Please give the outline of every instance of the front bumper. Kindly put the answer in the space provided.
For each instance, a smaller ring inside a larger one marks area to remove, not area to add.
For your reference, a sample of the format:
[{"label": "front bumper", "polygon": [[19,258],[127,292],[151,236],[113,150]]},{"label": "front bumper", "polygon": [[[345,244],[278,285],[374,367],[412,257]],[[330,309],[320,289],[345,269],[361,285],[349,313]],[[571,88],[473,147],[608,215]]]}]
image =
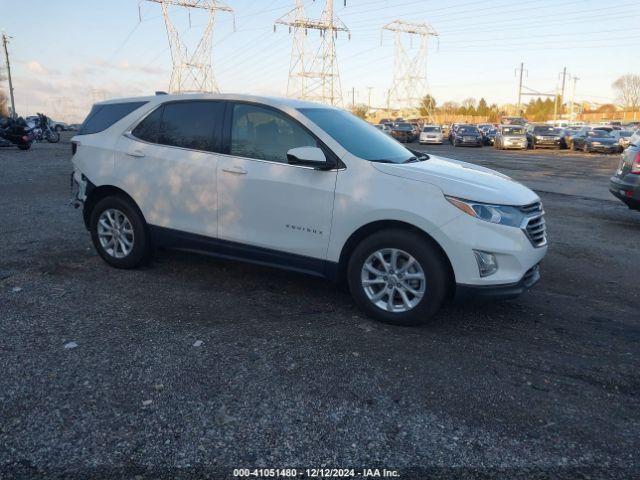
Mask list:
[{"label": "front bumper", "polygon": [[540,280],[539,265],[536,264],[524,274],[520,281],[511,284],[491,285],[484,285],[482,286],[476,285],[456,284],[455,301],[463,301],[476,299],[497,300],[511,299],[517,297],[535,285]]},{"label": "front bumper", "polygon": [[422,144],[442,144],[443,142],[443,138],[442,136],[430,137],[423,137],[422,135],[419,139],[419,143]]},{"label": "front bumper", "polygon": [[[496,287],[512,286],[519,283],[530,269],[539,264],[546,254],[548,247],[546,243],[540,246],[535,246],[524,231],[518,228],[495,224],[474,218],[466,214],[462,214],[441,227],[441,232],[445,237],[438,238],[450,261],[454,272],[456,284],[472,287]],[[494,254],[499,269],[493,274],[481,277],[473,250]]]},{"label": "front bumper", "polygon": [[588,147],[591,152],[606,153],[619,153],[620,151],[620,147],[618,144],[606,145],[594,145],[592,144]]},{"label": "front bumper", "polygon": [[561,141],[559,140],[536,140],[533,145],[537,148],[555,148],[560,149],[561,147]]}]

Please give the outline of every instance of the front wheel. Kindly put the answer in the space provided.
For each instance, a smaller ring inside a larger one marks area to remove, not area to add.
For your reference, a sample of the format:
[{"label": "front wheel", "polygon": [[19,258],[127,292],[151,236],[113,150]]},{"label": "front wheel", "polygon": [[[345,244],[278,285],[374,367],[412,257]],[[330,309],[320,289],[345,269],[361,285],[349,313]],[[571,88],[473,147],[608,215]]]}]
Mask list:
[{"label": "front wheel", "polygon": [[57,131],[51,131],[47,133],[47,141],[50,143],[58,143],[60,140],[60,133]]},{"label": "front wheel", "polygon": [[444,301],[448,287],[448,272],[446,262],[441,252],[425,238],[417,233],[404,230],[384,230],[369,237],[357,246],[349,261],[347,273],[349,287],[353,297],[358,306],[374,319],[391,324],[412,326],[426,323],[437,311]]},{"label": "front wheel", "polygon": [[97,251],[102,258],[113,267],[126,269],[135,268],[145,263],[148,259],[151,251],[143,217],[135,206],[127,198],[115,195],[106,197],[97,202],[91,213],[90,220],[90,229],[92,240]]}]

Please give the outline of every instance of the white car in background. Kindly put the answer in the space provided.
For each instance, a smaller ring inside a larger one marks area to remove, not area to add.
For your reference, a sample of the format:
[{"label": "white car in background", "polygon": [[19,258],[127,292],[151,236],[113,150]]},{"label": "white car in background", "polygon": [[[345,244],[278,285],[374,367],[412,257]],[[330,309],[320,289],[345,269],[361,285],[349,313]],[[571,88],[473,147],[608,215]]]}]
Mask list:
[{"label": "white car in background", "polygon": [[491,298],[517,296],[539,280],[538,265],[547,252],[544,213],[539,197],[526,187],[495,171],[463,162],[413,152],[357,117],[341,109],[297,100],[254,96],[197,94],[193,95],[164,95],[107,101],[95,105],[72,142],[75,205],[83,205],[84,221],[99,255],[114,268],[136,268],[149,259],[155,247],[177,248],[283,268],[347,282],[357,304],[373,318],[394,324],[411,325],[425,323],[449,297],[475,294]]},{"label": "white car in background", "polygon": [[442,144],[444,136],[443,131],[441,126],[437,125],[425,125],[422,129],[419,136],[419,144]]}]

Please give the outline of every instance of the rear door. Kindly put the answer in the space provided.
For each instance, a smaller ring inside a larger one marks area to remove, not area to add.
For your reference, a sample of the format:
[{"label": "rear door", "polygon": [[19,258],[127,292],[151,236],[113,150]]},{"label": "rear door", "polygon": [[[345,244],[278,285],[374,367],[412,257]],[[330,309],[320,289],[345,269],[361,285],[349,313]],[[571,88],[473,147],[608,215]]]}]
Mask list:
[{"label": "rear door", "polygon": [[216,181],[225,105],[224,101],[190,100],[165,103],[142,120],[133,130],[118,141],[115,170],[119,183],[133,198],[141,209],[148,224],[213,237],[217,237],[217,204]]},{"label": "rear door", "polygon": [[306,146],[319,146],[318,140],[296,120],[275,109],[255,104],[229,102],[227,119],[228,154],[220,159],[218,165],[219,239],[321,259],[325,259],[330,235],[337,170],[321,171],[305,166],[287,164],[286,153],[292,148]]}]

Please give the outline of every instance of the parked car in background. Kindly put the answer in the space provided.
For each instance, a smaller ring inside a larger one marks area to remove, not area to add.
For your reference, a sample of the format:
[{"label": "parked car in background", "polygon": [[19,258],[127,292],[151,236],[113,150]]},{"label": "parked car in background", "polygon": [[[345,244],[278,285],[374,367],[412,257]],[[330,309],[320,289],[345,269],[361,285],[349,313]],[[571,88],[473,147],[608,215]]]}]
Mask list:
[{"label": "parked car in background", "polygon": [[494,147],[497,149],[519,149],[526,150],[528,147],[528,142],[526,132],[524,127],[519,125],[501,125],[499,128],[494,141]]},{"label": "parked car in background", "polygon": [[419,144],[443,144],[443,135],[442,128],[437,125],[427,125],[423,127],[419,137]]},{"label": "parked car in background", "polygon": [[392,119],[388,118],[382,118],[379,122],[379,124],[382,124],[393,123]]},{"label": "parked car in background", "polygon": [[403,122],[399,122],[393,124],[391,131],[391,136],[400,142],[405,143],[409,143],[413,142],[416,138],[416,134],[414,128],[410,123]]},{"label": "parked car in background", "polygon": [[482,124],[477,124],[477,128],[482,132],[484,132],[494,127],[493,126],[493,125],[489,123],[480,123]]},{"label": "parked car in background", "polygon": [[483,138],[481,133],[475,125],[460,125],[454,132],[452,139],[452,143],[454,147],[461,146],[471,146],[482,147],[483,143]]},{"label": "parked car in background", "polygon": [[483,131],[481,129],[481,133],[483,138],[483,144],[488,146],[493,145],[494,145],[496,134],[497,136],[498,130],[498,129],[492,126],[492,127]]},{"label": "parked car in background", "polygon": [[49,124],[51,129],[57,132],[66,131],[70,130],[68,124],[64,122],[56,121],[52,119],[49,119]]},{"label": "parked car in background", "polygon": [[577,150],[581,149],[586,153],[594,152],[609,153],[619,153],[619,147],[616,139],[612,137],[610,133],[601,129],[590,130],[590,129],[585,132],[581,132],[573,138],[573,150]]},{"label": "parked car in background", "polygon": [[623,153],[618,168],[615,173],[611,178],[609,188],[610,192],[624,203],[630,208],[636,210],[640,210],[640,144],[631,144]]},{"label": "parked car in background", "polygon": [[413,128],[414,128],[415,138],[418,139],[422,130],[422,128],[420,124],[416,122],[410,122]]},{"label": "parked car in background", "polygon": [[630,140],[633,135],[633,132],[628,130],[613,130],[610,134],[618,143],[620,151],[622,151],[630,145]]},{"label": "parked car in background", "polygon": [[563,130],[549,125],[534,125],[536,124],[528,126],[526,133],[529,148],[555,148],[560,149],[561,147],[563,135]]},{"label": "parked car in background", "polygon": [[566,148],[571,149],[573,142],[573,136],[577,134],[585,128],[581,125],[572,125],[564,128],[563,136],[561,142],[562,148]]},{"label": "parked car in background", "polygon": [[525,118],[517,116],[504,116],[500,118],[500,123],[510,125],[508,124],[521,125],[523,126],[527,124],[527,120]]},{"label": "parked car in background", "polygon": [[73,192],[96,251],[107,264],[123,270],[144,266],[156,247],[177,248],[302,272],[330,279],[346,281],[357,305],[372,318],[398,325],[415,325],[427,322],[447,299],[476,293],[487,298],[509,298],[519,295],[540,280],[539,265],[547,250],[544,209],[538,195],[526,187],[486,167],[414,153],[345,110],[298,100],[235,95],[196,94],[130,98],[96,104],[78,134],[72,138]]},{"label": "parked car in background", "polygon": [[374,127],[382,131],[386,134],[390,135],[391,133],[391,128],[387,125],[389,124],[375,124]]},{"label": "parked car in background", "polygon": [[637,129],[630,138],[629,141],[630,145],[637,144],[635,145],[640,144],[640,129]]},{"label": "parked car in background", "polygon": [[448,131],[448,135],[447,137],[450,143],[453,144],[453,137],[455,132],[459,126],[464,125],[461,123],[452,123],[449,128]]}]

